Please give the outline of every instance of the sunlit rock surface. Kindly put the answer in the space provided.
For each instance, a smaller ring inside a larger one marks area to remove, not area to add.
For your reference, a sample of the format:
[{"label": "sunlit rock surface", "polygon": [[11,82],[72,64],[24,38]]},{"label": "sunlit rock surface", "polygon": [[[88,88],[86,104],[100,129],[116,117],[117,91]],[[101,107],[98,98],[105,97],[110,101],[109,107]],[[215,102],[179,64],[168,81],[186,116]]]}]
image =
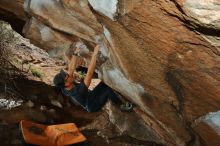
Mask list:
[{"label": "sunlit rock surface", "polygon": [[77,1],[63,0],[58,1],[50,0],[31,0],[29,1],[27,0],[25,6],[25,10],[32,16],[36,17],[42,21],[44,23],[55,29],[67,34],[71,35],[75,35],[84,39],[91,41],[95,41],[97,35],[101,33],[102,29],[101,30],[101,25],[97,22],[95,17],[91,11],[90,10],[86,2],[87,1],[75,0]]},{"label": "sunlit rock surface", "polygon": [[205,116],[200,118],[195,122],[193,126],[195,130],[199,135],[205,141],[206,145],[215,146],[220,145],[219,137],[220,133],[220,111],[214,113],[210,113]]},{"label": "sunlit rock surface", "polygon": [[94,0],[88,0],[91,5],[95,10],[100,12],[108,17],[112,19],[115,19],[113,18],[117,15],[118,1],[119,0],[111,0],[113,1],[105,0],[100,1]]},{"label": "sunlit rock surface", "polygon": [[42,48],[43,48],[48,51],[48,53],[52,55],[53,56],[57,56],[58,54],[62,54],[71,46],[72,42],[76,40],[74,37],[71,37],[66,34],[60,33],[60,32],[53,29],[42,23],[38,20],[36,18],[32,17],[26,24],[23,30],[24,35],[30,39],[34,41],[32,42],[36,44]]},{"label": "sunlit rock surface", "polygon": [[194,21],[201,25],[211,28],[218,29],[220,29],[220,18],[219,14],[220,10],[220,2],[217,0],[186,0],[184,6],[185,4],[185,8],[189,11],[189,15],[191,15],[194,19]]},{"label": "sunlit rock surface", "polygon": [[219,16],[220,10],[220,1],[216,0],[186,0],[184,6],[189,16],[192,17],[192,22],[195,23],[200,31],[204,34],[204,38],[208,41],[214,46],[220,47],[220,38],[219,34],[220,28],[220,14]]},{"label": "sunlit rock surface", "polygon": [[[74,1],[68,0],[26,0],[23,5],[27,14],[26,20],[27,22],[24,31],[25,36],[29,38],[36,44],[51,51],[56,50],[61,51],[67,49],[69,45],[78,39],[82,39],[91,51],[96,42],[101,45],[102,59],[102,64],[99,64],[97,72],[102,80],[110,86],[122,94],[129,100],[135,103],[141,110],[135,110],[143,119],[147,125],[146,127],[154,140],[165,145],[178,146],[198,145],[199,146],[212,146],[217,144],[211,142],[213,139],[203,135],[202,131],[206,131],[212,133],[214,139],[220,139],[217,126],[198,126],[194,129],[191,125],[198,119],[212,112],[217,112],[220,108],[220,75],[219,28],[219,0],[213,0],[129,0],[129,3],[123,0],[108,1],[90,0],[78,0]],[[9,11],[14,12],[13,4],[10,0],[9,3],[1,2],[1,8],[4,15]],[[136,124],[135,120],[129,124]],[[24,16],[18,15],[21,20]]]},{"label": "sunlit rock surface", "polygon": [[93,9],[100,13],[106,16],[112,20],[115,21],[121,16],[122,16],[129,12],[134,8],[134,4],[142,0],[110,0],[112,1],[106,0],[99,1],[95,0],[88,0]]}]

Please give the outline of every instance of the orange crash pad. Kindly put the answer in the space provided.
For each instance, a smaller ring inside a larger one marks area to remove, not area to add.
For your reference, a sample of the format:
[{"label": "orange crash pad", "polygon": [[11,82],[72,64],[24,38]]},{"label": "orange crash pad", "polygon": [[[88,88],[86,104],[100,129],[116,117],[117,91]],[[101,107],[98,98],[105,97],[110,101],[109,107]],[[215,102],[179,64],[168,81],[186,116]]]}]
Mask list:
[{"label": "orange crash pad", "polygon": [[23,137],[26,143],[31,144],[45,146],[60,146],[69,145],[86,141],[86,139],[76,126],[74,123],[61,124],[57,125],[46,125],[38,124],[28,121],[24,121],[24,120],[20,122],[21,132],[22,130]]}]

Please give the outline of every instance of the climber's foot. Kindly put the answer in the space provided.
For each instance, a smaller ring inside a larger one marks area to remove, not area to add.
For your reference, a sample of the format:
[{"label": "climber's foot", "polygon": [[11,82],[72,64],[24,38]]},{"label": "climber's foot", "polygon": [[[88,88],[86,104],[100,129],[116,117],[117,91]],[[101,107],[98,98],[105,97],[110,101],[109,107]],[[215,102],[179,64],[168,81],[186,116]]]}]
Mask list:
[{"label": "climber's foot", "polygon": [[128,102],[121,104],[120,107],[121,111],[124,112],[129,112],[133,111],[133,109],[134,105],[132,103]]}]

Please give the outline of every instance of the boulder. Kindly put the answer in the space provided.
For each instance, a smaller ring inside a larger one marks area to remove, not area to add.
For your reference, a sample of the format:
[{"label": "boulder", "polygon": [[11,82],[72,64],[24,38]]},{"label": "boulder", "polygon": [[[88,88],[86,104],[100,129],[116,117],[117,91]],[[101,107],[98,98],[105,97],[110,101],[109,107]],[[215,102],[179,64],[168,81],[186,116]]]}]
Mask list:
[{"label": "boulder", "polygon": [[22,29],[25,23],[26,18],[24,8],[23,9],[24,0],[1,0],[0,3],[0,19],[6,21],[10,23],[14,30],[15,30],[20,33],[22,33]]},{"label": "boulder", "polygon": [[60,32],[53,29],[44,24],[35,18],[33,16],[26,24],[23,29],[23,32],[26,37],[32,40],[32,43],[36,44],[47,51],[52,56],[59,56],[59,54],[64,54],[64,53],[71,45],[76,39],[74,41],[74,37],[71,37],[65,34],[60,33]]},{"label": "boulder", "polygon": [[213,113],[209,113],[209,114],[203,117],[202,117],[195,121],[192,126],[194,129],[196,131],[203,141],[204,144],[202,145],[212,146],[216,146],[220,145],[220,140],[219,142],[220,137],[219,132],[220,134],[220,111]]},{"label": "boulder", "polygon": [[102,33],[102,27],[97,21],[95,17],[88,7],[87,1],[77,0],[76,1],[64,0],[57,1],[51,0],[45,0],[47,1],[41,0],[27,0],[25,3],[25,11],[32,16],[36,17],[37,18],[42,22],[52,28],[67,34],[79,37],[93,42],[98,38],[95,37],[101,33]]},{"label": "boulder", "polygon": [[1,0],[0,3],[0,9],[1,13],[5,13],[3,14],[9,16],[14,16],[14,20],[15,18],[15,17],[20,19],[25,20],[26,16],[25,18],[25,12],[23,7],[24,3],[24,0]]}]

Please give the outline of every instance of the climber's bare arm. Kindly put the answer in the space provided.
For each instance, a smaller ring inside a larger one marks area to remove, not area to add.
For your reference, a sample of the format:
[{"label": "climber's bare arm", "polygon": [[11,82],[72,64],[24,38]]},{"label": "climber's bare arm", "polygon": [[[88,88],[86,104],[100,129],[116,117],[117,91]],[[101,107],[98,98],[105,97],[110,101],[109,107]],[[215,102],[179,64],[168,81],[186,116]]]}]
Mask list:
[{"label": "climber's bare arm", "polygon": [[73,55],[72,56],[69,62],[68,67],[68,73],[69,75],[73,75],[74,72],[76,68],[77,62],[78,57]]},{"label": "climber's bare arm", "polygon": [[80,50],[79,48],[76,48],[74,52],[75,53],[73,54],[71,56],[69,60],[68,69],[68,71],[67,71],[69,75],[73,75],[74,71],[75,71],[78,59],[78,57],[74,55],[74,54],[79,54]]},{"label": "climber's bare arm", "polygon": [[92,55],[91,61],[88,68],[88,71],[84,80],[85,85],[88,87],[89,87],[92,80],[93,75],[95,70],[96,64],[96,58],[99,50],[99,46],[97,45],[94,49],[94,51]]}]

